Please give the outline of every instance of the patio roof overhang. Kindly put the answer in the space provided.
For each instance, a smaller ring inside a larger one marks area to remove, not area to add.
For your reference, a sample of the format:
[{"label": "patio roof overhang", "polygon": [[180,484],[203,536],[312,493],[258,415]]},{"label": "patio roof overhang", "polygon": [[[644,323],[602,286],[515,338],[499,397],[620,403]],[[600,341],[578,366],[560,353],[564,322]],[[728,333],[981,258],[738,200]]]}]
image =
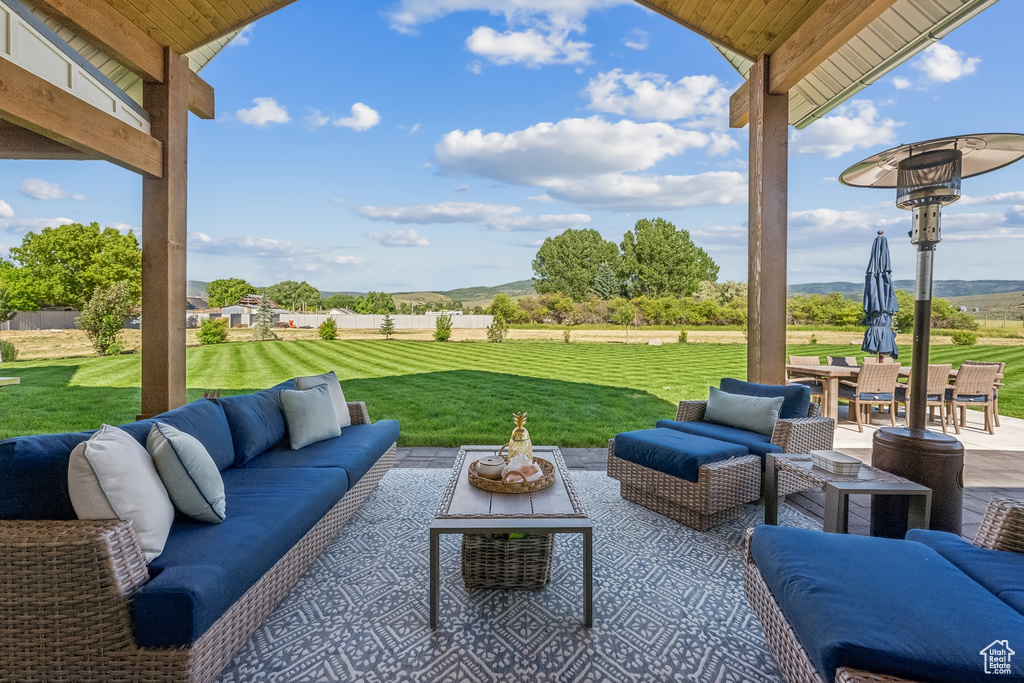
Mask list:
[{"label": "patio roof overhang", "polygon": [[[0,0],[0,159],[100,159],[115,163],[143,175],[143,307],[147,323],[143,328],[142,415],[157,414],[185,402],[185,280],[187,131],[189,110],[202,118],[214,118],[214,90],[196,74],[242,27],[296,0]],[[635,0],[709,39],[747,80],[731,99],[730,123],[737,128],[750,123],[748,379],[778,384],[785,381],[787,146],[789,124],[806,125],[996,0]],[[19,61],[8,38],[18,28],[29,32],[48,47]]]}]

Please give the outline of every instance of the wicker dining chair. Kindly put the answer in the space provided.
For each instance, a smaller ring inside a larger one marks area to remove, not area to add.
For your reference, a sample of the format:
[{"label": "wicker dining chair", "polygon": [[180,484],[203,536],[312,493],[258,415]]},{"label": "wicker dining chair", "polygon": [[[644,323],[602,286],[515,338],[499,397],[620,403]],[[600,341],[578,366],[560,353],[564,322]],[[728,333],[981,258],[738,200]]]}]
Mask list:
[{"label": "wicker dining chair", "polygon": [[[952,364],[929,364],[926,385],[926,406],[931,409],[938,407],[943,434],[947,433],[947,429],[945,409],[945,396]],[[905,385],[897,385],[895,404],[903,403],[909,420],[910,381]]]},{"label": "wicker dining chair", "polygon": [[[824,384],[820,379],[808,377],[787,377],[787,384],[798,384],[806,386],[810,389],[811,395],[811,400],[819,404],[822,404],[825,391]],[[789,365],[816,366],[821,366],[821,361],[819,356],[797,356],[791,355],[789,358]]]},{"label": "wicker dining chair", "polygon": [[881,360],[878,359],[877,356],[865,356],[862,360],[862,365],[866,364],[875,363],[893,363],[895,362],[893,358],[889,356],[883,356]]},{"label": "wicker dining chair", "polygon": [[993,411],[994,425],[1000,428],[999,413],[999,401],[998,392],[1000,387],[1005,385],[998,378],[999,375],[1004,375],[1005,367],[1005,362],[976,361],[970,360],[965,360],[962,365],[997,365],[997,378],[993,388]]},{"label": "wicker dining chair", "polygon": [[893,426],[896,424],[894,407],[895,393],[900,365],[899,363],[870,363],[861,367],[856,382],[841,380],[839,386],[839,399],[848,401],[850,412],[855,412],[859,432],[863,432],[863,422],[865,414],[869,425],[871,423],[871,407],[876,405],[880,407],[886,405],[890,406],[890,419]]},{"label": "wicker dining chair", "polygon": [[858,367],[859,363],[857,357],[839,357],[827,356],[827,365],[846,367]]},{"label": "wicker dining chair", "polygon": [[[994,403],[993,393],[998,367],[994,365],[965,365],[959,368],[955,382],[945,393],[945,401],[947,405],[947,415],[952,420],[956,434],[960,435],[960,428],[966,426],[966,407],[984,407],[985,430],[994,435],[994,419],[992,415]],[[957,409],[959,409],[959,421],[957,417]]]}]

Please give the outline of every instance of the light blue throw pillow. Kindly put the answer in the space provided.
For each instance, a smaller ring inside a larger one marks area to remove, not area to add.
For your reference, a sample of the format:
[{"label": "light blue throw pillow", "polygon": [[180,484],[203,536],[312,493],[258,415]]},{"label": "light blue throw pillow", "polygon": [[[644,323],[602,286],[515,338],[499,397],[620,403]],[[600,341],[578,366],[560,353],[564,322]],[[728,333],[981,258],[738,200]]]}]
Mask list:
[{"label": "light blue throw pillow", "polygon": [[165,423],[158,422],[153,425],[147,438],[146,447],[174,506],[187,516],[202,522],[221,523],[226,517],[225,491],[222,477],[217,465],[203,444],[196,438]]},{"label": "light blue throw pillow", "polygon": [[771,436],[783,405],[784,397],[758,397],[727,393],[711,386],[704,421]]},{"label": "light blue throw pillow", "polygon": [[307,445],[339,436],[341,432],[333,398],[327,385],[319,384],[305,390],[281,390],[280,397],[288,428],[291,450],[297,450]]}]

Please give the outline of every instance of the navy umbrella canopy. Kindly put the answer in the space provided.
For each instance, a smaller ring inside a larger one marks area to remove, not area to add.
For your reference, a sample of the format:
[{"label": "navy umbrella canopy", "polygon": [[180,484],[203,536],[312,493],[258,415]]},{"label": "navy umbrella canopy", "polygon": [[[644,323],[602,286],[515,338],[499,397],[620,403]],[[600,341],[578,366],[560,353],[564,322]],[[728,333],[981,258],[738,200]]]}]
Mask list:
[{"label": "navy umbrella canopy", "polygon": [[880,230],[873,243],[869,263],[866,272],[863,305],[866,315],[864,324],[868,325],[862,345],[862,350],[871,353],[899,357],[892,325],[892,317],[899,309],[892,280],[890,256],[887,241]]}]

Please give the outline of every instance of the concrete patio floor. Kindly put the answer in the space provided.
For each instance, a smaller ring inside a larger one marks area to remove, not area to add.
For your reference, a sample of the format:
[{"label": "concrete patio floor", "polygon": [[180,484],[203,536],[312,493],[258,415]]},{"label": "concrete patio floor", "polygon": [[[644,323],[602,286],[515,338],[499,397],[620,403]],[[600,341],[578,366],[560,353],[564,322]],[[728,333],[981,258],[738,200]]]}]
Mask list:
[{"label": "concrete patio floor", "polygon": [[[963,536],[972,540],[988,502],[993,496],[1024,498],[1024,420],[1005,416],[1000,417],[1001,424],[992,436],[984,431],[982,413],[969,410],[967,424],[958,437],[965,447]],[[874,424],[858,432],[856,424],[846,420],[846,409],[842,406],[835,437],[835,448],[870,464],[872,438],[875,431],[891,423],[888,414],[874,415]],[[406,447],[398,449],[396,467],[411,468],[451,468],[458,453],[458,447]],[[563,459],[571,470],[606,471],[607,448],[562,448]],[[859,534],[868,534],[870,512],[870,496],[851,496],[849,531]],[[806,492],[788,497],[786,502],[817,521],[822,519],[824,493]],[[930,423],[928,428],[940,431],[939,423]],[[901,412],[896,423],[903,426],[903,417]],[[955,435],[951,427],[948,433]]]}]

